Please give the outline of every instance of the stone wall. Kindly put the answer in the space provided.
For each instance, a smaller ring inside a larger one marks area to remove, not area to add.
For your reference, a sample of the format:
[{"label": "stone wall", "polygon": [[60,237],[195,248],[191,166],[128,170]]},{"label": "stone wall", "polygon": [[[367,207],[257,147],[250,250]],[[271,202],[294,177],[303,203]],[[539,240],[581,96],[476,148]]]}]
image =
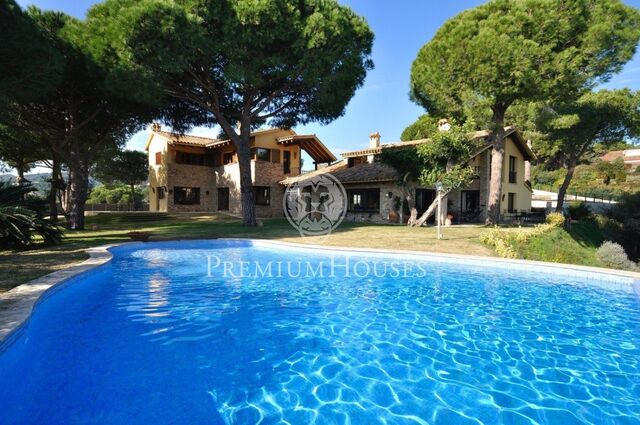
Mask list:
[{"label": "stone wall", "polygon": [[[345,190],[354,189],[363,189],[378,188],[380,191],[380,210],[378,213],[372,212],[358,212],[348,211],[344,219],[348,221],[380,223],[390,223],[388,216],[393,207],[393,199],[396,195],[402,199],[403,195],[401,188],[397,185],[391,182],[386,183],[366,183],[344,184]],[[389,198],[389,191],[391,195]]]},{"label": "stone wall", "polygon": [[270,187],[270,205],[266,206],[256,205],[256,213],[257,217],[284,217],[283,206],[283,199],[285,187],[277,182],[284,180],[286,176],[284,176],[282,163],[274,163],[263,161],[252,161],[252,177],[255,186],[266,186]]},{"label": "stone wall", "polygon": [[[167,212],[208,212],[215,211],[216,207],[216,177],[211,167],[203,166],[198,166],[182,164],[168,163],[166,166],[166,173],[169,193],[166,194],[167,198]],[[200,204],[188,205],[174,204],[174,187],[196,187],[200,189]]]},{"label": "stone wall", "polygon": [[[273,163],[265,161],[251,161],[251,168],[252,178],[254,186],[266,186],[270,187],[270,205],[266,206],[262,205],[256,205],[256,217],[284,217],[282,205],[284,192],[284,187],[277,182],[284,180],[283,167],[282,163]],[[214,167],[213,172],[216,175],[217,187],[228,187],[230,192],[229,209],[229,213],[240,216],[242,211],[241,204],[240,179],[239,165],[235,163]],[[216,200],[215,207],[217,211],[217,189],[215,195]]]}]

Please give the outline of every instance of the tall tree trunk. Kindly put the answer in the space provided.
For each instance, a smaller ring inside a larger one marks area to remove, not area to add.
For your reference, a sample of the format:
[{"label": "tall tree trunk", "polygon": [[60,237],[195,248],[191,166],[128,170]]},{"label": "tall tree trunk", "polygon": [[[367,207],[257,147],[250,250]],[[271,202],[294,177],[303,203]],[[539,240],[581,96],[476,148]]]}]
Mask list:
[{"label": "tall tree trunk", "polygon": [[250,124],[248,121],[243,123],[240,129],[240,141],[236,147],[237,152],[240,177],[241,207],[242,211],[243,225],[248,226],[257,226],[251,169],[250,144]]},{"label": "tall tree trunk", "polygon": [[[401,182],[401,187],[403,195],[403,199],[401,201],[400,209],[399,213],[400,219],[400,224],[404,223],[404,206],[406,200],[408,210],[410,211],[414,208],[415,204],[412,194],[410,189],[409,180],[410,173],[406,173]],[[410,223],[407,224],[411,225]]]},{"label": "tall tree trunk", "polygon": [[567,173],[564,179],[562,184],[559,189],[558,193],[557,200],[556,212],[561,213],[563,212],[563,207],[566,194],[574,173],[576,166],[576,162],[572,162],[568,164]]},{"label": "tall tree trunk", "polygon": [[52,170],[51,177],[50,190],[48,198],[49,202],[49,214],[51,222],[57,222],[58,216],[57,200],[58,190],[60,186],[59,182],[60,168],[60,164],[58,159],[55,153],[52,160]]},{"label": "tall tree trunk", "polygon": [[[524,164],[524,178],[525,182],[529,182],[531,185],[531,162],[529,161],[525,161]],[[532,144],[531,140],[527,140],[527,145],[531,150],[532,148]]]},{"label": "tall tree trunk", "polygon": [[[20,186],[25,185],[24,168],[23,164],[18,164],[15,166],[17,173],[17,185]],[[25,199],[25,195],[21,193],[20,197],[21,201]]]},{"label": "tall tree trunk", "polygon": [[85,209],[85,205],[88,193],[88,170],[84,163],[76,152],[72,152],[68,165],[69,169],[69,188],[68,207],[67,211],[69,228],[73,230],[80,230],[84,229],[85,217],[84,218]]},{"label": "tall tree trunk", "polygon": [[489,141],[492,146],[491,166],[491,174],[489,194],[487,202],[487,211],[486,224],[492,225],[500,223],[500,208],[502,189],[502,172],[504,157],[505,146],[504,115],[506,108],[495,108],[493,114],[492,121],[494,127],[489,137]]},{"label": "tall tree trunk", "polygon": [[136,185],[132,184],[130,186],[130,191],[131,191],[130,195],[131,199],[131,204],[130,208],[133,212],[134,211],[136,210],[135,193],[135,186]]},{"label": "tall tree trunk", "polygon": [[25,174],[25,168],[23,164],[18,164],[16,165],[17,177],[17,184],[20,186],[24,185],[25,181],[24,172]]}]

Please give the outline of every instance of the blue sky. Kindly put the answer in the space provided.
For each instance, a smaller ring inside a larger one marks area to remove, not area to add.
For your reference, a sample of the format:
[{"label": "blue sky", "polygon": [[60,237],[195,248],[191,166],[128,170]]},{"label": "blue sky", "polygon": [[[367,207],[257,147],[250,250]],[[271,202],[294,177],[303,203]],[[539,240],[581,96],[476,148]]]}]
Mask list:
[{"label": "blue sky", "polygon": [[[446,2],[435,2],[419,0],[374,1],[368,0],[344,0],[340,2],[348,5],[357,13],[366,18],[375,35],[373,54],[375,69],[369,73],[364,84],[350,101],[344,116],[327,125],[312,124],[294,128],[299,133],[315,133],[336,153],[364,147],[368,144],[368,136],[371,132],[380,131],[384,143],[398,140],[403,129],[423,113],[422,108],[411,102],[408,95],[411,64],[421,46],[425,44],[445,21],[463,10],[483,3],[482,1],[462,0]],[[80,0],[17,0],[23,6],[33,4],[41,8],[60,10],[83,19],[87,9],[96,1]],[[640,89],[640,53],[637,53],[620,74],[616,75],[605,87],[610,88],[628,87],[636,90]],[[148,134],[144,131],[133,136],[128,144],[129,148],[142,150]],[[203,135],[216,135],[216,130],[194,129],[193,133]],[[640,0],[626,0],[627,4],[640,8]]]}]

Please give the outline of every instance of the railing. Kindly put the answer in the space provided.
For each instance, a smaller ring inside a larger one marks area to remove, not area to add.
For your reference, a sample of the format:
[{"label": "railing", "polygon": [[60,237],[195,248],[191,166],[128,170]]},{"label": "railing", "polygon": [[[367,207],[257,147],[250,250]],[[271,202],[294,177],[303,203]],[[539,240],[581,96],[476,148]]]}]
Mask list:
[{"label": "railing", "polygon": [[[580,191],[570,189],[566,192],[565,201],[582,201],[598,203],[613,203],[620,200],[620,196],[608,191],[595,190],[591,191],[588,190]],[[535,185],[534,189],[558,193],[559,188],[552,185],[541,185]]]},{"label": "railing", "polygon": [[85,212],[103,212],[116,211],[124,212],[145,211],[149,211],[149,204],[145,203],[139,204],[136,208],[132,208],[131,204],[113,204],[102,203],[98,204],[85,204]]},{"label": "railing", "polygon": [[509,174],[509,183],[516,183],[517,181],[517,172],[510,171]]}]

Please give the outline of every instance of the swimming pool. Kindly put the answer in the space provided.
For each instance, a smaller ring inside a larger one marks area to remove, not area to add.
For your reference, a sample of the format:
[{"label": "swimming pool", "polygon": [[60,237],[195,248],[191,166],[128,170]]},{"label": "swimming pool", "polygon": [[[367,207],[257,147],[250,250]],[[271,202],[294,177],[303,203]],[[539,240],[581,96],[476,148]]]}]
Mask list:
[{"label": "swimming pool", "polygon": [[480,267],[419,257],[290,248],[262,243],[223,240],[134,244],[113,248],[113,261],[58,286],[40,302],[27,324],[0,347],[0,423],[216,424],[221,423],[418,423],[422,424],[491,423],[640,423],[640,301],[628,282],[603,282],[542,272]]}]

